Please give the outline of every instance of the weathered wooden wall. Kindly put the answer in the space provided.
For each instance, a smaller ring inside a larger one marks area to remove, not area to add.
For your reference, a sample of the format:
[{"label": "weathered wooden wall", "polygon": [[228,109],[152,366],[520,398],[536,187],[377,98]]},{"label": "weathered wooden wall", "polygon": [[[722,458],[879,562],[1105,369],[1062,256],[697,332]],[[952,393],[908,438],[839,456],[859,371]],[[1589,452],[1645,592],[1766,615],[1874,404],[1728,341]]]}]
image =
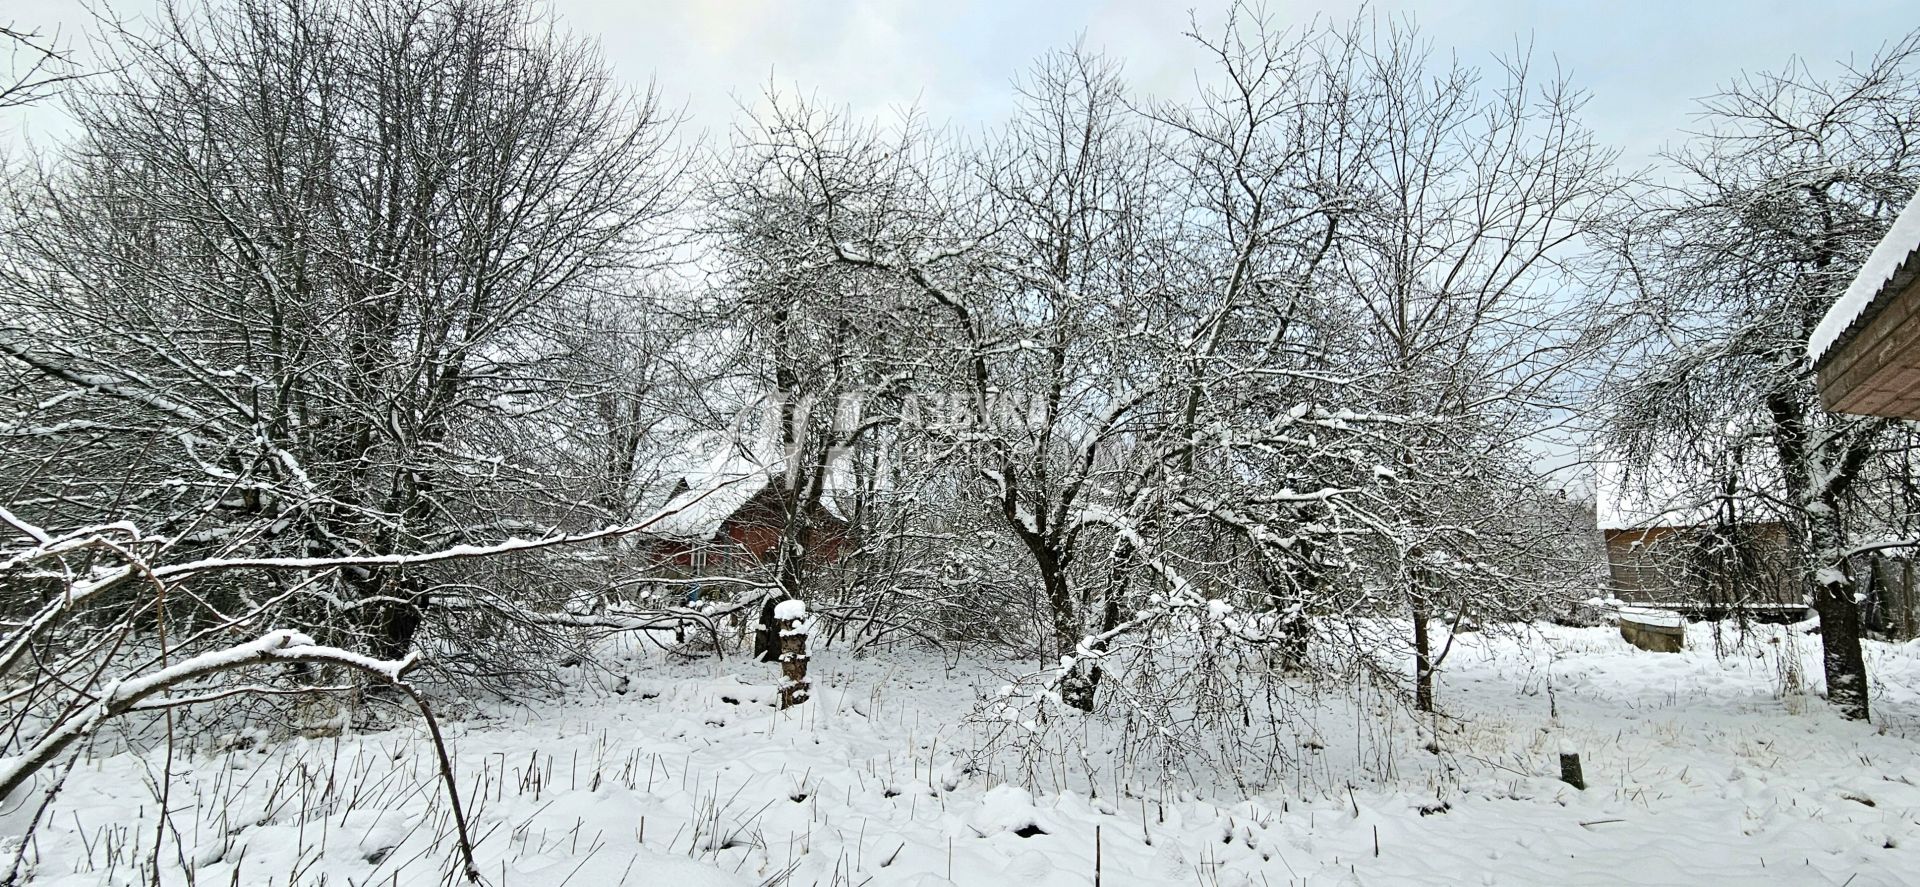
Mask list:
[{"label": "weathered wooden wall", "polygon": [[1757,605],[1793,605],[1804,597],[1794,545],[1785,527],[1775,522],[1744,527],[1751,540],[1755,571],[1738,577],[1711,577],[1703,575],[1696,551],[1707,529],[1699,527],[1658,527],[1604,531],[1608,564],[1609,589],[1614,596],[1629,602],[1696,605],[1739,603]]}]

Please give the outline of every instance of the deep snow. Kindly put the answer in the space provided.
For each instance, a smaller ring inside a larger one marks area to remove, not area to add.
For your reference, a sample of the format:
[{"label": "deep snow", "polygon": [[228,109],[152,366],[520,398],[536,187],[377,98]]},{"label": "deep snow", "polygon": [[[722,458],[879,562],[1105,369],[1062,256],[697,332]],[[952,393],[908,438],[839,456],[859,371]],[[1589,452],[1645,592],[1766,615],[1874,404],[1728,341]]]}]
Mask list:
[{"label": "deep snow", "polygon": [[[674,664],[631,646],[615,659],[617,673],[552,704],[502,707],[447,725],[490,883],[602,885],[840,884],[1090,885],[1098,840],[1103,885],[1675,884],[1903,885],[1920,873],[1920,788],[1913,784],[1920,717],[1920,645],[1870,644],[1878,724],[1844,723],[1817,699],[1817,638],[1768,627],[1744,648],[1716,658],[1711,627],[1694,625],[1686,654],[1646,654],[1624,645],[1613,628],[1534,627],[1516,638],[1464,634],[1441,676],[1439,699],[1457,720],[1440,721],[1436,745],[1404,715],[1385,732],[1381,713],[1331,696],[1312,716],[1294,780],[1246,798],[1219,789],[1179,792],[1096,760],[1059,762],[1057,775],[1007,782],[1010,772],[964,772],[964,751],[979,737],[961,716],[1023,663],[952,662],[924,652],[853,660],[827,649],[813,659],[814,701],[777,713],[776,673],[745,658]],[[451,828],[420,731],[407,728],[176,756],[162,863],[166,883],[215,884],[432,884],[448,876]],[[38,885],[139,884],[155,835],[157,752],[87,758],[77,765],[30,852]],[[1581,752],[1589,790],[1578,792],[1555,779],[1562,746]],[[0,834],[17,835],[24,811],[0,810]]]}]

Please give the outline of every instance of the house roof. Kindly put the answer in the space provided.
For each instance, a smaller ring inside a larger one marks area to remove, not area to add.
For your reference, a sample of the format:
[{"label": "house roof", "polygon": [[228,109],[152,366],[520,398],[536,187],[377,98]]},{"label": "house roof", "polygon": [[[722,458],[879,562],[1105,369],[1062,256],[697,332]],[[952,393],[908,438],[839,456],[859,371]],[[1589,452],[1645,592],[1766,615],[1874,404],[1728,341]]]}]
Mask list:
[{"label": "house roof", "polygon": [[1810,337],[1808,348],[1809,359],[1820,364],[1870,321],[1875,314],[1920,275],[1920,193],[1916,193],[1896,218],[1892,226],[1876,246],[1843,295],[1830,308]]},{"label": "house roof", "polygon": [[715,537],[726,519],[737,511],[768,485],[774,469],[730,441],[720,441],[702,464],[683,473],[674,490],[648,520],[645,531],[656,535],[705,541]]},{"label": "house roof", "polygon": [[[767,489],[777,473],[783,470],[784,460],[760,458],[748,446],[729,439],[720,439],[708,444],[712,448],[702,463],[682,474],[678,484],[649,519],[645,531],[658,536],[707,541],[718,535],[726,521]],[[828,471],[820,503],[831,518],[844,522],[845,518],[836,507],[833,494],[841,488],[844,471],[832,466]]]}]

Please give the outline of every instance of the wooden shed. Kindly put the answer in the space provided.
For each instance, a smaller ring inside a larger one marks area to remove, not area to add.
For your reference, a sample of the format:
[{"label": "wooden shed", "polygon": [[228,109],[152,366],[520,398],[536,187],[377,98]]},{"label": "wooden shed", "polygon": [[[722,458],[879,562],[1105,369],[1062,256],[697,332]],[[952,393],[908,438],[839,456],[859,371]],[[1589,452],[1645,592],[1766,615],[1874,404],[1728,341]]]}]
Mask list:
[{"label": "wooden shed", "polygon": [[1722,619],[1739,614],[1762,620],[1800,619],[1805,613],[1793,533],[1760,505],[1777,487],[1777,476],[1763,460],[1749,460],[1735,476],[1737,482],[1713,484],[1720,492],[1700,488],[1690,474],[1670,465],[1628,467],[1617,462],[1603,462],[1596,474],[1596,527],[1605,545],[1607,595],[1622,602],[1677,611],[1696,618]]},{"label": "wooden shed", "polygon": [[1816,370],[1821,401],[1832,412],[1920,420],[1920,194],[1906,206],[1858,272],[1845,294],[1832,306],[1809,339],[1809,356]]},{"label": "wooden shed", "polygon": [[1676,524],[1602,528],[1607,555],[1609,593],[1623,602],[1667,608],[1698,617],[1725,618],[1740,610],[1756,618],[1798,618],[1804,609],[1792,539],[1785,526],[1777,521],[1728,526],[1709,524]]}]

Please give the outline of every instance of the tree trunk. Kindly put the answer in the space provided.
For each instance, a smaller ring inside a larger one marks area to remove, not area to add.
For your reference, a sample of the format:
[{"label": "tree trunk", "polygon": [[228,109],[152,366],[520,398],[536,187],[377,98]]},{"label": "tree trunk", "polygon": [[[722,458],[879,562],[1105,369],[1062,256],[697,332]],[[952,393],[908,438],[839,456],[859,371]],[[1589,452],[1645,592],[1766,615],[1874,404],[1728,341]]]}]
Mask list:
[{"label": "tree trunk", "polygon": [[[1789,492],[1803,507],[1806,546],[1803,556],[1812,606],[1820,619],[1823,666],[1830,700],[1848,719],[1867,720],[1869,713],[1859,608],[1845,579],[1844,538],[1840,521],[1845,494],[1874,450],[1870,443],[1885,420],[1856,423],[1850,435],[1828,432],[1822,447],[1822,458],[1816,463],[1803,405],[1778,392],[1765,400],[1774,422],[1775,443]],[[1817,474],[1809,469],[1816,464],[1824,466]]]},{"label": "tree trunk", "polygon": [[1279,638],[1278,648],[1282,667],[1288,670],[1298,670],[1306,665],[1312,628],[1304,612],[1308,602],[1316,598],[1320,583],[1320,577],[1312,544],[1304,539],[1295,546],[1300,559],[1298,565],[1282,571],[1263,561],[1259,570],[1270,604],[1279,616],[1277,631]]},{"label": "tree trunk", "polygon": [[[1078,609],[1074,604],[1065,574],[1051,557],[1042,561],[1044,583],[1051,611],[1055,645],[1058,656],[1075,656],[1082,638]],[[1088,712],[1093,711],[1096,685],[1089,672],[1091,664],[1076,659],[1069,673],[1061,682],[1060,691],[1063,702],[1072,708]]]},{"label": "tree trunk", "polygon": [[1052,615],[1055,645],[1059,656],[1076,656],[1076,660],[1059,686],[1062,702],[1073,708],[1085,712],[1093,711],[1097,686],[1090,673],[1091,663],[1080,661],[1076,653],[1082,639],[1078,609],[1074,604],[1064,572],[1053,558],[1045,558],[1043,562],[1043,576]]},{"label": "tree trunk", "polygon": [[1900,606],[1900,631],[1899,640],[1912,640],[1916,635],[1913,564],[1913,553],[1904,553],[1900,559],[1901,579],[1899,584]]},{"label": "tree trunk", "polygon": [[414,638],[424,619],[422,608],[425,600],[414,582],[395,575],[389,570],[375,568],[367,579],[355,583],[361,600],[370,600],[360,621],[360,630],[364,637],[368,655],[382,660],[399,660],[411,650]]},{"label": "tree trunk", "polygon": [[1845,562],[1839,559],[1841,537],[1835,513],[1830,509],[1813,515],[1811,533],[1815,551],[1821,555],[1815,560],[1826,564],[1813,578],[1812,603],[1820,619],[1823,667],[1829,702],[1839,708],[1845,718],[1866,721],[1870,716],[1867,677],[1861,645],[1862,628],[1859,608],[1845,575]]},{"label": "tree trunk", "polygon": [[1424,601],[1417,598],[1412,608],[1413,634],[1415,653],[1415,709],[1422,712],[1432,712],[1434,708],[1434,697],[1431,643],[1428,626],[1431,616]]},{"label": "tree trunk", "polygon": [[[1049,545],[1045,534],[1028,531],[1016,525],[1016,532],[1031,554],[1040,573],[1047,602],[1053,638],[1054,656],[1059,657],[1076,655],[1082,638],[1080,611],[1073,597],[1066,569],[1066,558]],[[1096,685],[1090,674],[1090,664],[1076,659],[1071,669],[1061,682],[1060,692],[1063,702],[1072,708],[1089,712],[1093,710]]]},{"label": "tree trunk", "polygon": [[385,603],[380,609],[380,620],[377,634],[371,647],[371,655],[378,659],[396,660],[402,658],[411,650],[413,639],[423,621],[423,614],[420,606],[410,599],[408,603]]},{"label": "tree trunk", "polygon": [[1867,693],[1866,673],[1860,643],[1859,608],[1854,604],[1847,582],[1818,584],[1814,596],[1814,607],[1820,619],[1822,638],[1823,666],[1828,689],[1828,699],[1850,720],[1867,720],[1870,714]]}]

